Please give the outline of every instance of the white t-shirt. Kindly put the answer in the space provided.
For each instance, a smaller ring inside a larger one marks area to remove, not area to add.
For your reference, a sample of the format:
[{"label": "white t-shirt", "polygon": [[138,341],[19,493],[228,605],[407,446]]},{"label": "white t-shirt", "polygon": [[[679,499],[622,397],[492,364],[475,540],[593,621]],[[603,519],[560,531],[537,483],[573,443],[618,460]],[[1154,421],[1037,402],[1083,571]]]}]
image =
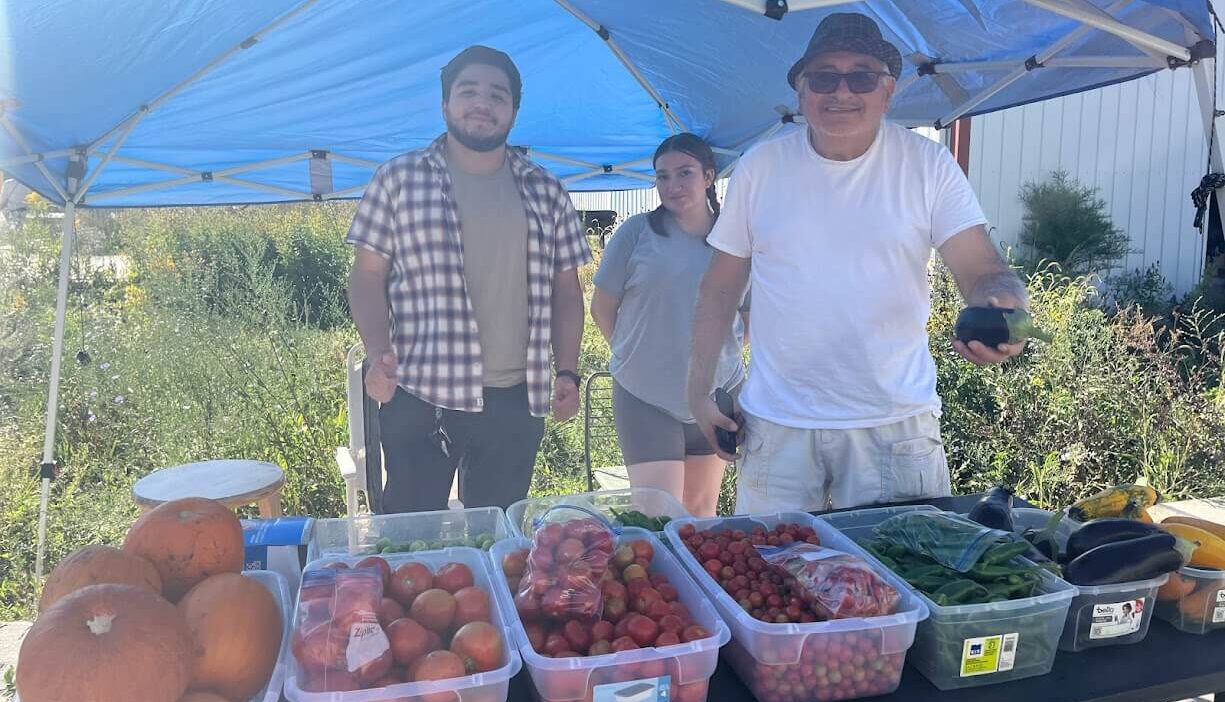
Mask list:
[{"label": "white t-shirt", "polygon": [[843,162],[826,159],[814,151],[803,128],[758,145],[743,156],[732,177],[722,212],[707,240],[715,249],[750,260],[753,298],[751,366],[740,401],[747,413],[789,427],[842,429],[880,426],[939,409],[934,362],[929,352],[926,325],[931,308],[927,266],[932,252],[956,233],[987,221],[973,191],[946,147],[897,125],[885,123],[872,146],[859,159]]}]

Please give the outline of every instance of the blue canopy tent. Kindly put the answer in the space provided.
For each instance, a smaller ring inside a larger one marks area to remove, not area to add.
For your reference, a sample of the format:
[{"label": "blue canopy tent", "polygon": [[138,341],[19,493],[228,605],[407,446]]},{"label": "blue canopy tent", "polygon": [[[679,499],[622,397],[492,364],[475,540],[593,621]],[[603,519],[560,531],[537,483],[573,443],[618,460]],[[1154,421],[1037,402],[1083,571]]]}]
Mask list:
[{"label": "blue canopy tent", "polygon": [[[858,11],[872,16],[906,59],[890,117],[904,125],[944,127],[961,118],[1133,79],[1161,70],[1190,67],[1197,72],[1208,130],[1212,126],[1209,67],[1215,58],[1212,17],[1204,0],[491,0],[415,2],[387,0],[115,0],[111,2],[0,0],[0,168],[66,210],[45,436],[37,570],[40,576],[48,485],[52,472],[59,374],[75,208],[217,205],[357,198],[378,164],[441,134],[439,68],[468,44],[485,43],[510,52],[523,74],[525,96],[510,140],[578,191],[650,187],[652,150],[670,133],[687,129],[710,139],[728,172],[746,147],[802,120],[784,74],[822,18],[833,11]],[[1213,170],[1222,170],[1216,147]]]}]

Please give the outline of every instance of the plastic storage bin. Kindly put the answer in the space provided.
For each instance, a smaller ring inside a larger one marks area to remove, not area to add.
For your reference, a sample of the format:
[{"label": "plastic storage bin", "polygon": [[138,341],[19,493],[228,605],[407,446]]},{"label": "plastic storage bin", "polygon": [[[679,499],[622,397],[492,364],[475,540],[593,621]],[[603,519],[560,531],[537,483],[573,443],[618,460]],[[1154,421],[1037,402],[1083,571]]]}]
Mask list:
[{"label": "plastic storage bin", "polygon": [[[495,670],[452,679],[398,684],[379,689],[347,692],[309,692],[303,689],[304,670],[290,651],[286,655],[288,675],[284,688],[285,697],[292,702],[395,702],[408,699],[444,702],[503,702],[507,699],[510,679],[520,670],[522,663],[511,636],[510,621],[496,592],[501,578],[495,579],[485,552],[475,548],[454,547],[445,549],[413,553],[395,553],[382,555],[393,569],[412,561],[425,563],[434,571],[446,563],[457,562],[469,566],[475,584],[491,595],[491,623],[504,633],[506,654],[503,665]],[[354,566],[363,557],[351,556],[332,560],[341,560]],[[311,562],[304,571],[324,566],[322,562]],[[430,697],[431,693],[448,693]]]},{"label": "plastic storage bin", "polygon": [[[1076,586],[1079,594],[1071,601],[1058,649],[1075,652],[1101,646],[1134,644],[1143,640],[1147,634],[1154,613],[1157,591],[1167,580],[1169,576],[1164,575],[1153,579],[1101,586]],[[1044,529],[1053,513],[1045,510],[1030,508],[1014,508],[1013,513],[1018,533],[1028,528]],[[1068,538],[1081,524],[1065,516],[1057,528],[1055,537],[1061,548],[1065,548]]]},{"label": "plastic storage bin", "polygon": [[[649,573],[664,573],[678,592],[678,600],[686,606],[694,622],[710,631],[712,636],[691,642],[659,648],[646,648],[587,657],[555,659],[538,653],[533,649],[515,610],[510,590],[504,586],[498,589],[499,606],[510,613],[515,640],[540,699],[546,702],[568,702],[592,699],[594,686],[640,680],[645,682],[665,675],[670,676],[671,689],[668,698],[677,702],[704,702],[708,689],[707,684],[716,669],[719,648],[729,640],[729,630],[713,606],[676,558],[652,532],[636,528],[623,528],[617,543],[642,539],[649,541],[655,550]],[[499,570],[502,559],[509,552],[531,546],[531,540],[521,537],[498,542],[488,555]],[[617,691],[617,700],[632,697],[633,685]],[[641,689],[648,692],[649,683]]]},{"label": "plastic storage bin", "polygon": [[1156,615],[1182,631],[1195,634],[1204,634],[1214,630],[1225,628],[1225,571],[1186,567],[1168,577],[1178,585],[1191,589],[1189,593],[1175,600],[1157,600]]},{"label": "plastic storage bin", "polygon": [[268,683],[262,691],[252,698],[250,702],[276,702],[280,700],[288,663],[287,659],[294,618],[294,600],[291,596],[286,579],[276,572],[264,570],[251,570],[242,572],[243,576],[256,580],[272,594],[282,612],[283,627],[281,647],[277,662]]},{"label": "plastic storage bin", "polygon": [[[1044,577],[1042,592],[1032,597],[1005,602],[941,607],[920,592],[913,590],[928,606],[931,616],[919,626],[909,662],[938,688],[944,690],[991,684],[1046,674],[1051,670],[1071,601],[1077,593],[1077,588],[1049,574]],[[828,515],[820,517],[851,538],[870,538],[874,525],[909,508],[887,507]]]},{"label": "plastic storage bin", "polygon": [[512,534],[505,514],[499,506],[467,509],[384,515],[366,515],[349,518],[316,520],[308,551],[308,562],[331,556],[341,557],[379,554],[381,540],[405,551],[415,542],[420,542],[416,551],[453,547],[480,547],[479,541],[485,536],[489,545]]},{"label": "plastic storage bin", "polygon": [[[1059,643],[1059,649],[1075,652],[1101,646],[1133,644],[1143,640],[1147,634],[1154,612],[1157,591],[1169,577],[1164,575],[1153,579],[1101,586],[1077,586],[1078,594],[1071,602]],[[1036,508],[1013,508],[1014,530],[1019,534],[1030,528],[1045,529],[1054,513]],[[1065,548],[1069,537],[1081,525],[1065,515],[1056,529],[1055,538],[1061,549]]]},{"label": "plastic storage bin", "polygon": [[[790,702],[846,699],[891,693],[898,687],[906,653],[913,643],[917,624],[928,616],[928,609],[903,580],[866,556],[862,549],[822,521],[804,512],[787,512],[774,514],[721,518],[684,518],[668,524],[666,533],[676,553],[708,595],[732,629],[732,642],[727,649],[727,659],[760,702]],[[783,522],[812,526],[824,546],[865,558],[901,595],[898,611],[894,615],[810,623],[768,623],[752,618],[709,575],[689,551],[679,533],[679,527],[692,523],[698,531],[727,528],[748,531],[757,525],[770,529]]]},{"label": "plastic storage bin", "polygon": [[615,520],[612,510],[618,511],[637,510],[650,517],[667,517],[671,519],[690,516],[686,509],[668,492],[653,488],[627,488],[621,489],[523,499],[509,506],[507,513],[513,535],[517,537],[532,534],[531,522],[534,518],[555,504],[567,504],[593,509],[611,520]]}]

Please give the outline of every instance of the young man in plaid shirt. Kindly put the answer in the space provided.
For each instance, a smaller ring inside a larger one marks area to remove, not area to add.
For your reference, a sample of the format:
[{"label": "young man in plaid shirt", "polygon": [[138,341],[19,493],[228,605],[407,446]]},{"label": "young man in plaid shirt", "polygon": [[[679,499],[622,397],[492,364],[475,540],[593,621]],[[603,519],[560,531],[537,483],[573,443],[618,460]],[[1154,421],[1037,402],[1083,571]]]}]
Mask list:
[{"label": "young man in plaid shirt", "polygon": [[352,313],[368,355],[367,393],[382,404],[379,413],[387,477],[382,510],[388,513],[445,509],[455,469],[460,468],[460,499],[467,507],[506,506],[526,495],[549,408],[557,421],[577,414],[580,379],[576,372],[584,311],[577,269],[592,257],[577,215],[562,182],[505,144],[520,104],[522,79],[506,53],[475,45],[460,53],[442,69],[442,109],[448,131],[426,148],[401,155],[381,166],[367,187],[346,239],[357,249],[349,290]]}]

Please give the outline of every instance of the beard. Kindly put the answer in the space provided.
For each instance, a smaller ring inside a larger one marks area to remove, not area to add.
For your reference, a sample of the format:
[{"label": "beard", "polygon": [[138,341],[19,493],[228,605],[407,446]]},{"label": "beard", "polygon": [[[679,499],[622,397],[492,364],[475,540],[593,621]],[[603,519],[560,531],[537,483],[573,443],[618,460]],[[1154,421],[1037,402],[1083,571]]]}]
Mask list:
[{"label": "beard", "polygon": [[481,152],[489,152],[505,145],[510,129],[509,125],[499,132],[487,135],[475,134],[464,128],[460,120],[452,118],[450,114],[446,114],[446,124],[448,133],[464,146],[474,151]]}]

